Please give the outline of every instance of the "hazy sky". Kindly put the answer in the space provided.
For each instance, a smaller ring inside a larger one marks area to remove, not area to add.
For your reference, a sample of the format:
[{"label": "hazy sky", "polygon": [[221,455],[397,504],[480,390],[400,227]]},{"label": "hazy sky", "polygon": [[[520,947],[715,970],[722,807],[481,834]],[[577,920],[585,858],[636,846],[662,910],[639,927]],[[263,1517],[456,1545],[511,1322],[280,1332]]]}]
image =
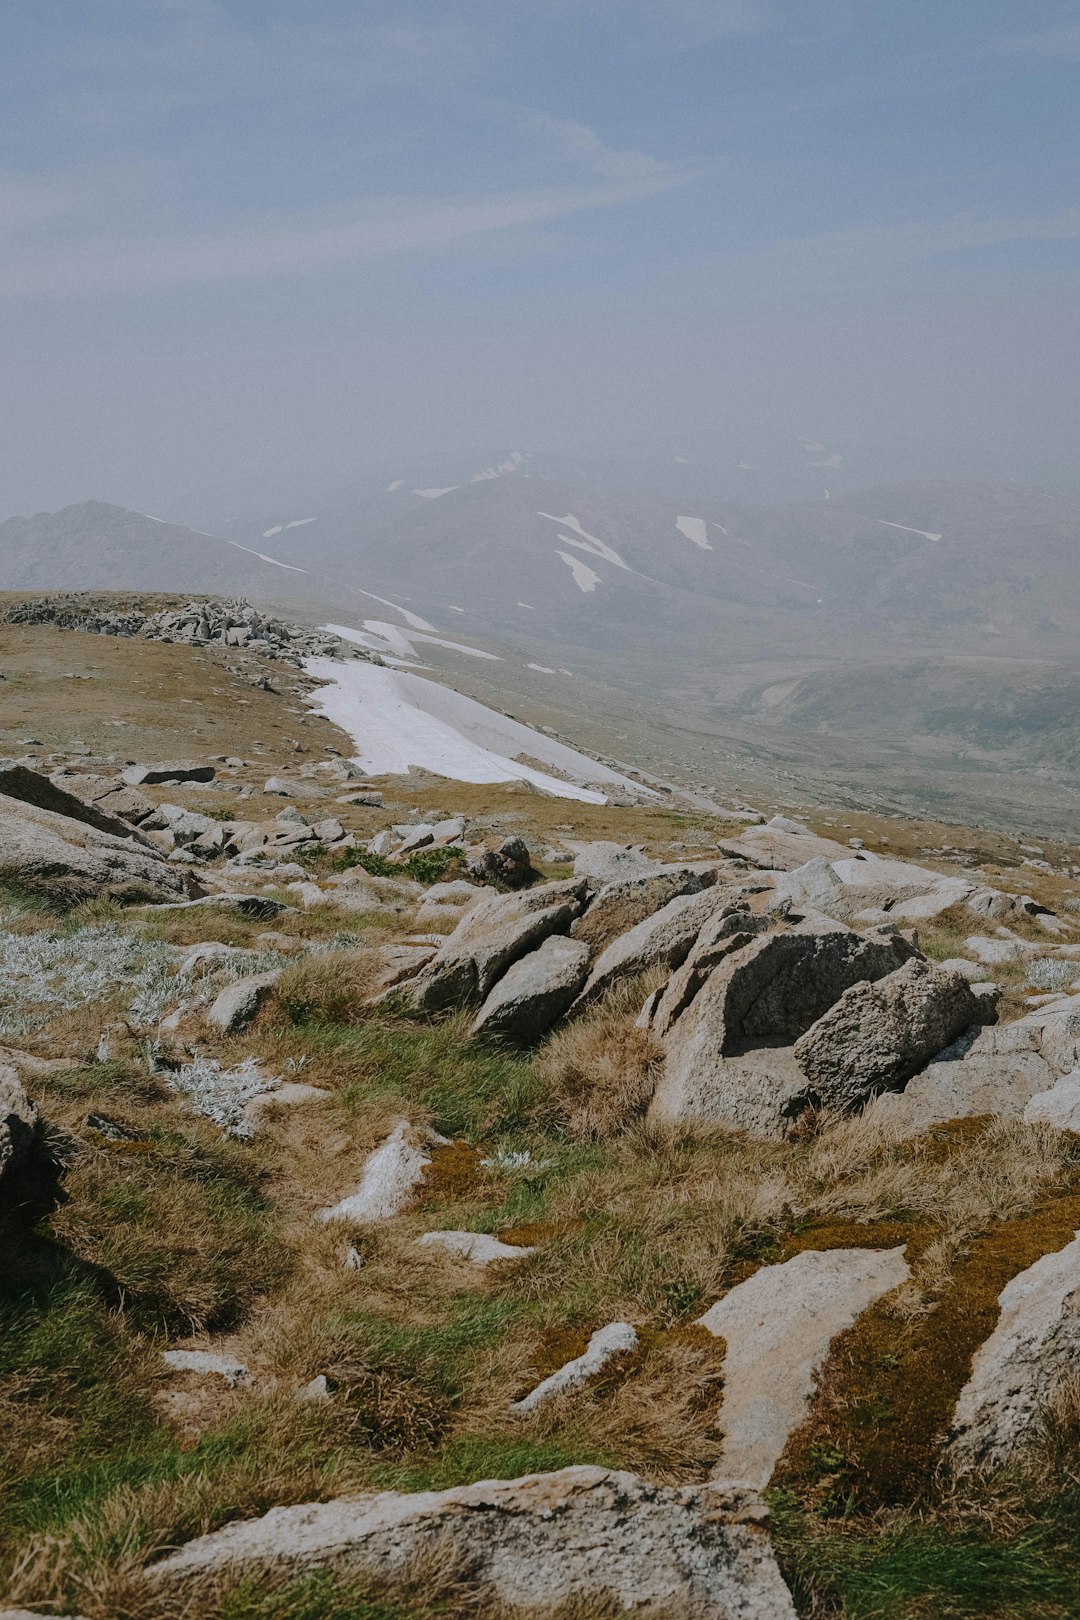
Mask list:
[{"label": "hazy sky", "polygon": [[754,428],[815,436],[850,453],[894,447],[897,470],[1078,483],[1080,170],[1077,141],[1080,5],[1053,0],[307,0],[7,0],[0,18],[0,383],[4,406],[0,516],[96,497],[158,509],[174,495],[231,480],[341,481],[380,457],[461,446],[512,449]]}]

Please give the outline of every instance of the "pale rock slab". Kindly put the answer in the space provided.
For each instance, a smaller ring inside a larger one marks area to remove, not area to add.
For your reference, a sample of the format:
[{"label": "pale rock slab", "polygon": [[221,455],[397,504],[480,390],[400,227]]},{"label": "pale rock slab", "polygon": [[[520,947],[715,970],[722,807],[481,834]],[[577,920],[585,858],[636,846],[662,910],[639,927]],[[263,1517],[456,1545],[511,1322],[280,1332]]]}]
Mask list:
[{"label": "pale rock slab", "polygon": [[651,876],[639,877],[605,885],[598,892],[583,915],[571,927],[573,937],[586,942],[592,951],[601,951],[617,937],[656,912],[670,901],[686,894],[699,892],[706,885],[698,873],[684,867],[659,871]]},{"label": "pale rock slab", "polygon": [[831,839],[819,837],[806,828],[783,817],[776,817],[762,826],[749,827],[735,840],[723,840],[718,846],[724,854],[736,856],[761,869],[772,871],[790,871],[819,856],[829,861],[850,858],[850,849]]},{"label": "pale rock slab", "polygon": [[497,1261],[521,1259],[535,1252],[533,1247],[508,1244],[490,1235],[459,1230],[427,1232],[416,1240],[417,1247],[441,1251],[478,1267],[483,1268]]},{"label": "pale rock slab", "polygon": [[902,1093],[883,1093],[869,1103],[862,1117],[885,1127],[894,1140],[904,1140],[951,1120],[989,1116],[1020,1118],[1033,1097],[1053,1086],[1056,1073],[1035,1050],[998,1054],[978,1053],[973,1050],[962,1059],[942,1059],[934,1062],[908,1082]]},{"label": "pale rock slab", "polygon": [[173,901],[190,893],[187,877],[158,851],[134,840],[128,827],[122,837],[100,830],[79,819],[0,794],[0,856],[4,869],[51,892],[73,898],[110,898],[123,903]]},{"label": "pale rock slab", "polygon": [[585,1351],[550,1375],[525,1396],[511,1405],[511,1411],[524,1416],[557,1396],[583,1387],[605,1367],[615,1356],[633,1351],[639,1342],[637,1332],[630,1323],[616,1322],[596,1330],[590,1338]]},{"label": "pale rock slab", "polygon": [[1023,1118],[1026,1123],[1050,1125],[1060,1130],[1080,1133],[1080,1069],[1074,1069],[1046,1091],[1036,1094],[1024,1108]]},{"label": "pale rock slab", "polygon": [[864,1310],[910,1277],[902,1246],[891,1250],[847,1249],[802,1252],[783,1264],[763,1267],[709,1309],[697,1324],[725,1340],[724,1392],[719,1421],[725,1438],[718,1476],[764,1488],[791,1434],[804,1419],[812,1397],[815,1378],[835,1337],[852,1325]]},{"label": "pale rock slab", "polygon": [[975,1355],[970,1378],[960,1394],[945,1452],[957,1472],[1009,1462],[1023,1449],[1038,1411],[1053,1395],[1057,1386],[1076,1370],[1080,1349],[1080,1233],[1062,1249],[1043,1257],[1008,1283],[999,1296],[1000,1318],[992,1334]]},{"label": "pale rock slab", "polygon": [[393,1218],[412,1203],[431,1159],[429,1148],[446,1144],[446,1139],[432,1132],[402,1121],[381,1146],[365,1160],[358,1189],[335,1205],[319,1210],[318,1219],[324,1222],[344,1220],[365,1224]]},{"label": "pale rock slab", "polygon": [[245,1364],[225,1355],[210,1351],[176,1349],[162,1352],[162,1361],[174,1371],[206,1375],[221,1375],[228,1387],[235,1387],[249,1381],[249,1370]]},{"label": "pale rock slab", "polygon": [[459,1551],[471,1560],[477,1592],[493,1601],[544,1612],[577,1600],[616,1604],[643,1617],[660,1613],[684,1620],[798,1620],[768,1541],[764,1508],[755,1494],[718,1486],[665,1487],[650,1484],[631,1474],[589,1467],[575,1468],[412,1495],[382,1492],[332,1502],[274,1509],[260,1519],[240,1521],[192,1542],[146,1571],[151,1587],[173,1594],[196,1593],[211,1581],[267,1574],[290,1576],[325,1567],[342,1576],[406,1577],[425,1557]]},{"label": "pale rock slab", "polygon": [[575,853],[574,876],[587,878],[594,887],[654,876],[662,870],[662,864],[647,856],[639,849],[629,845],[622,845],[612,841],[600,840],[585,844],[568,842],[568,847]]},{"label": "pale rock slab", "polygon": [[539,1039],[569,1007],[584,985],[588,972],[589,948],[586,943],[564,936],[552,935],[538,948],[513,964],[495,985],[477,1014],[470,1031],[475,1035],[481,1033],[527,1042]]}]

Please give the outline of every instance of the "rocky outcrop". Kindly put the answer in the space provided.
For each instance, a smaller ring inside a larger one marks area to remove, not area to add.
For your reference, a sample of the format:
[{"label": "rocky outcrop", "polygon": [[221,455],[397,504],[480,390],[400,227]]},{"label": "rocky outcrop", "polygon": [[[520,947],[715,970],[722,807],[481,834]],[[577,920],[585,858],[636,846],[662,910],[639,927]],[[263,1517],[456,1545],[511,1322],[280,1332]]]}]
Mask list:
[{"label": "rocky outcrop", "polygon": [[37,808],[50,811],[70,819],[83,822],[101,832],[125,839],[135,838],[132,826],[102,805],[87,801],[80,795],[63,787],[49,777],[19,765],[11,765],[0,769],[0,794]]},{"label": "rocky outcrop", "polygon": [[472,1024],[472,1033],[494,1035],[526,1043],[540,1039],[569,1007],[583,986],[588,972],[589,947],[578,940],[556,935],[548,938],[538,949],[519,959],[493,987]]},{"label": "rocky outcrop", "polygon": [[793,1042],[855,982],[884,978],[914,952],[902,935],[864,935],[824,918],[807,919],[796,925],[757,936],[721,960],[664,1033],[665,1067],[649,1115],[654,1122],[701,1121],[764,1136],[784,1134],[786,1116],[807,1082],[794,1058]]},{"label": "rocky outcrop", "polygon": [[420,1010],[434,1011],[451,1006],[469,1006],[483,1001],[506,969],[553,934],[564,933],[581,910],[585,895],[585,880],[570,880],[537,886],[521,893],[494,894],[472,907],[410,986],[408,992],[411,1003]]},{"label": "rocky outcrop", "polygon": [[989,1116],[1020,1119],[1031,1099],[1054,1084],[1054,1071],[1036,1051],[998,1055],[970,1053],[962,1059],[944,1059],[934,1062],[908,1082],[902,1093],[883,1093],[869,1104],[863,1117],[882,1126],[896,1140],[909,1138],[951,1120]]},{"label": "rocky outcrop", "polygon": [[664,869],[653,875],[608,884],[600,888],[582,917],[575,922],[571,930],[574,937],[587,943],[593,953],[601,952],[616,938],[656,912],[670,901],[686,894],[696,893],[706,886],[698,873],[686,867]]},{"label": "rocky outcrop", "polygon": [[0,872],[16,881],[72,902],[88,898],[110,898],[121,903],[174,900],[189,893],[188,877],[159,853],[134,842],[127,828],[123,837],[104,831],[75,818],[0,794]]},{"label": "rocky outcrop", "polygon": [[404,1577],[435,1555],[443,1565],[461,1564],[473,1592],[522,1611],[550,1611],[576,1600],[686,1620],[796,1620],[795,1611],[770,1549],[761,1502],[751,1493],[710,1486],[666,1487],[648,1484],[634,1475],[590,1467],[575,1468],[418,1494],[370,1493],[348,1500],[275,1509],[259,1519],[238,1522],[188,1544],[146,1572],[152,1590],[191,1596],[228,1578],[297,1575],[324,1568],[343,1576]]},{"label": "rocky outcrop", "polygon": [[208,783],[214,779],[216,772],[214,765],[204,762],[173,760],[147,764],[139,764],[125,768],[121,775],[122,782],[129,787],[164,784]]},{"label": "rocky outcrop", "polygon": [[794,1055],[807,1078],[807,1090],[801,1101],[849,1113],[883,1090],[897,1090],[962,1032],[985,1016],[985,1008],[962,975],[945,972],[928,962],[914,958],[876,983],[862,982],[849,987],[795,1044]]},{"label": "rocky outcrop", "polygon": [[797,911],[809,908],[849,923],[908,923],[927,920],[970,897],[975,887],[968,879],[938,873],[931,869],[866,853],[855,857],[846,854],[833,860],[821,855],[777,877],[774,902],[778,909],[786,905]]},{"label": "rocky outcrop", "polygon": [[713,913],[720,910],[729,898],[726,891],[709,888],[701,892],[686,894],[674,899],[614,940],[599,956],[573,1009],[576,1014],[597,1001],[617,984],[657,967],[673,970],[684,961],[703,927]]},{"label": "rocky outcrop", "polygon": [[806,1251],[781,1264],[763,1267],[731,1291],[699,1319],[699,1325],[725,1341],[723,1402],[719,1422],[725,1438],[718,1476],[765,1487],[791,1433],[805,1418],[818,1372],[833,1340],[878,1299],[907,1280],[909,1273],[902,1247],[887,1250],[853,1249]]},{"label": "rocky outcrop", "polygon": [[1033,1419],[1052,1398],[1059,1384],[1075,1372],[1080,1351],[1080,1233],[1063,1248],[1042,1258],[1008,1283],[999,1296],[1000,1318],[992,1334],[975,1355],[970,1378],[961,1393],[954,1413],[945,1455],[957,1471],[1008,1463],[1030,1442]]},{"label": "rocky outcrop", "polygon": [[829,861],[850,856],[850,850],[836,841],[815,835],[806,826],[778,815],[764,825],[748,827],[736,840],[723,840],[718,847],[725,854],[737,857],[751,865],[766,870],[791,871],[818,857]]}]

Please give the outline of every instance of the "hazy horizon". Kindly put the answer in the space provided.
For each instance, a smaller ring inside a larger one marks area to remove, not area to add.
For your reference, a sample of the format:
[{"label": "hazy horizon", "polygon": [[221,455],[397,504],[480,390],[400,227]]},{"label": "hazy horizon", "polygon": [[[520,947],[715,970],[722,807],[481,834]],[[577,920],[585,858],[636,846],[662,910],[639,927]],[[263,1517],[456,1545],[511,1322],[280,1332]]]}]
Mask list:
[{"label": "hazy horizon", "polygon": [[839,488],[890,479],[949,478],[1075,487],[1078,310],[1074,287],[1080,224],[1073,128],[1080,6],[960,0],[946,11],[918,0],[898,10],[827,0],[523,0],[508,9],[487,0],[390,0],[376,8],[328,0],[91,0],[82,6],[9,7],[2,22],[6,161],[0,177],[0,322],[6,414],[0,518],[97,498],[169,515],[217,488],[278,496],[347,483],[393,461],[536,448],[568,453],[694,441],[737,459],[746,444],[811,444]]}]

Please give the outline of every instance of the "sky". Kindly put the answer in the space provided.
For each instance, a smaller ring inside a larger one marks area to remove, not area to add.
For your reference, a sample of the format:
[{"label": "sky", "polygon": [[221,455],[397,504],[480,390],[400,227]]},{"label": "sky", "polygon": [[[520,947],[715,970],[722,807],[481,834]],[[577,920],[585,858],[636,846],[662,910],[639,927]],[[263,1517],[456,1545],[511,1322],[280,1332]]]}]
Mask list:
[{"label": "sky", "polygon": [[1077,135],[1080,4],[1056,0],[433,0],[7,0],[0,24],[0,517],[96,498],[156,511],[202,492],[335,485],[401,458],[691,440],[736,448],[753,437],[813,438],[842,456],[836,475],[999,479],[1075,487],[1080,373],[1080,156]]}]

